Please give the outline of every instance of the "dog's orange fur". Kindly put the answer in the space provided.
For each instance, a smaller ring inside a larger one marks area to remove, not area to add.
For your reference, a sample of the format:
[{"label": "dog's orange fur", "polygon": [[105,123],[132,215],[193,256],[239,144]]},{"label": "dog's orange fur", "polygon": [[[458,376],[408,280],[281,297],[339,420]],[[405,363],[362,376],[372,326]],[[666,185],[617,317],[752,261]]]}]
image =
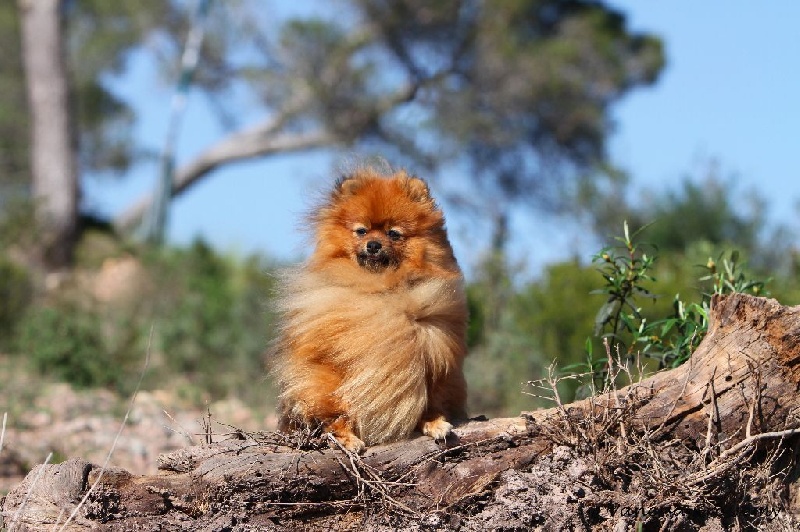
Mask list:
[{"label": "dog's orange fur", "polygon": [[463,374],[467,312],[462,276],[446,234],[443,217],[424,182],[401,171],[385,178],[372,169],[361,169],[338,183],[326,202],[310,219],[316,235],[316,247],[306,266],[284,274],[278,307],[283,318],[275,374],[281,390],[282,428],[323,425],[347,450],[360,451],[366,446],[407,438],[416,429],[437,439],[445,438],[452,428],[449,420],[465,417],[466,386]]}]

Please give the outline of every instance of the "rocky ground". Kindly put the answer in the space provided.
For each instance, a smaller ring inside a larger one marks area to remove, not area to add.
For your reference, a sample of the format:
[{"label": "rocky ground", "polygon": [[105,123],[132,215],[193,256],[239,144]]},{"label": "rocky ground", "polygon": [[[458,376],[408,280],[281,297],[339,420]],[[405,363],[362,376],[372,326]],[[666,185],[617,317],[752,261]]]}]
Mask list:
[{"label": "rocky ground", "polygon": [[[210,412],[212,440],[224,439],[232,427],[244,430],[262,430],[276,426],[273,414],[260,415],[237,400],[232,399],[210,403],[205,411],[186,404],[167,391],[140,391],[131,407],[129,399],[119,397],[107,390],[76,391],[64,383],[45,383],[31,393],[30,403],[24,406],[0,391],[0,417],[7,412],[7,421],[0,453],[0,496],[19,482],[32,467],[43,462],[52,453],[51,463],[56,463],[72,457],[79,457],[96,464],[103,464],[112,449],[110,465],[123,468],[135,474],[151,474],[156,472],[158,455],[205,441]],[[127,413],[127,418],[115,446],[114,442]],[[15,406],[9,411],[3,407],[3,403]]]}]

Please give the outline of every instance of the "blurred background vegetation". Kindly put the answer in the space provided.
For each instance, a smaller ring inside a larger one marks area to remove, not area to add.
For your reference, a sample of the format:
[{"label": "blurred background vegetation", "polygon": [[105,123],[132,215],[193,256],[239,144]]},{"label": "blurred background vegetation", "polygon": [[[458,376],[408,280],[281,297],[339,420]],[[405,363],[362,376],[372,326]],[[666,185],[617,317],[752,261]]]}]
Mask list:
[{"label": "blurred background vegetation", "polygon": [[[588,352],[603,352],[597,318],[609,295],[593,293],[607,285],[591,253],[614,244],[626,221],[632,230],[648,226],[636,237],[656,260],[640,285],[657,297],[636,299],[643,318],[652,321],[671,316],[675,297],[699,303],[713,289],[706,280],[710,259],[718,263],[736,249],[751,278],[770,279],[764,289],[787,305],[800,301],[800,260],[796,234],[767,222],[765,200],[752,191],[742,191],[711,166],[701,175],[677,176],[666,192],[648,191],[631,198],[628,176],[616,169],[606,150],[612,105],[630,92],[657,82],[665,62],[659,37],[630,31],[623,14],[594,1],[530,0],[492,4],[469,1],[341,1],[342,17],[306,14],[267,24],[255,2],[211,2],[207,15],[182,2],[109,3],[102,0],[42,1],[33,9],[25,2],[0,4],[0,152],[0,355],[11,367],[84,388],[104,387],[126,396],[136,384],[149,348],[151,359],[143,386],[170,390],[195,405],[230,396],[266,411],[274,405],[264,356],[276,331],[270,303],[276,268],[287,266],[270,257],[224,253],[199,240],[188,246],[147,243],[135,229],[148,210],[134,204],[116,219],[101,219],[80,204],[81,183],[94,173],[124,173],[148,155],[132,139],[133,110],[110,91],[106,78],[124,69],[127,53],[153,53],[169,76],[177,78],[188,30],[203,23],[206,31],[196,69],[184,70],[182,79],[214,103],[229,132],[194,161],[173,171],[169,151],[161,155],[172,189],[167,202],[220,166],[255,157],[323,149],[380,155],[430,176],[450,217],[470,217],[493,233],[492,242],[473,256],[468,287],[470,310],[468,375],[471,414],[508,415],[547,404],[529,394],[528,381],[542,377],[552,361],[562,368],[585,366]],[[510,258],[509,210],[515,208],[579,220],[599,248],[531,273]],[[265,120],[245,128],[228,103],[244,91]],[[438,178],[443,168],[456,164],[468,169],[471,179],[453,188]],[[49,104],[34,96],[34,87],[61,88],[69,97]],[[51,45],[25,36],[49,23],[61,30]],[[39,52],[62,66],[42,71],[32,59]],[[12,389],[13,374],[0,379],[0,397]],[[567,401],[577,392],[575,383],[564,388]]]}]

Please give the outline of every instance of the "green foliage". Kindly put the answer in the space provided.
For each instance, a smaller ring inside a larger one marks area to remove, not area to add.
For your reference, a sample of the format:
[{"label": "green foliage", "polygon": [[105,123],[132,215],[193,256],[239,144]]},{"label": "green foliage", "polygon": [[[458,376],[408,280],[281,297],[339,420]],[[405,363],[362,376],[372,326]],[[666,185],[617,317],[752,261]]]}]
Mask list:
[{"label": "green foliage", "polygon": [[144,45],[147,37],[162,29],[161,38],[169,38],[170,32],[164,30],[180,31],[181,9],[170,2],[107,3],[101,0],[83,0],[71,3],[66,13],[66,56],[70,70],[80,142],[79,161],[83,170],[94,172],[112,171],[123,172],[142,154],[134,143],[132,136],[135,119],[132,108],[112,92],[108,86],[107,77],[123,73],[128,54]]},{"label": "green foliage", "polygon": [[128,358],[141,356],[131,352],[115,352],[102,331],[105,317],[96,312],[78,307],[74,302],[65,302],[56,306],[32,308],[21,324],[17,348],[27,355],[32,366],[40,372],[55,376],[78,387],[105,386],[128,391],[132,374]]},{"label": "green foliage", "polygon": [[33,211],[29,202],[18,198],[11,198],[4,203],[0,195],[0,352],[12,348],[17,327],[33,298],[33,287],[34,281],[29,273],[17,261],[11,260],[8,250],[23,248],[30,244],[35,235],[35,224],[33,218]]},{"label": "green foliage", "polygon": [[[653,294],[642,284],[656,280],[649,273],[656,258],[643,252],[641,246],[632,240],[641,229],[632,236],[629,233],[627,222],[624,222],[624,237],[614,237],[621,245],[621,249],[607,247],[593,257],[593,262],[600,263],[599,271],[605,280],[605,286],[590,293],[609,295],[606,302],[596,314],[594,331],[596,336],[607,326],[611,331],[607,334],[619,344],[625,345],[625,339],[617,333],[637,329],[636,323],[644,321],[637,298],[654,298]],[[627,346],[629,352],[633,346]]]},{"label": "green foliage", "polygon": [[13,186],[24,182],[28,179],[29,167],[29,146],[27,102],[23,79],[24,73],[22,65],[19,25],[17,14],[17,2],[0,2],[0,48],[3,52],[0,56],[0,116],[0,209],[2,209],[3,199],[7,197]]},{"label": "green foliage", "polygon": [[[594,311],[587,295],[596,285],[596,273],[593,269],[582,266],[576,259],[571,261],[548,265],[540,278],[521,287],[516,292],[509,309],[520,332],[535,340],[539,354],[536,359],[538,365],[531,365],[524,378],[531,380],[542,377],[545,368],[554,361],[560,366],[568,366],[583,361],[583,348],[587,332],[592,330]],[[577,385],[577,381],[564,381],[561,385],[561,391],[566,398],[572,396]],[[528,397],[527,402],[530,409],[536,403]]]},{"label": "green foliage", "polygon": [[676,367],[688,359],[707,333],[709,306],[712,295],[722,295],[737,292],[763,295],[764,282],[750,279],[741,269],[738,251],[733,251],[727,256],[721,254],[722,269],[718,269],[715,261],[709,258],[705,266],[708,274],[700,278],[701,282],[710,283],[708,292],[704,292],[698,302],[685,302],[676,294],[672,304],[672,312],[665,317],[650,320],[642,313],[639,298],[651,299],[655,297],[642,283],[657,281],[650,273],[654,266],[657,257],[647,255],[635,238],[644,228],[631,235],[625,222],[623,236],[615,239],[621,246],[605,248],[593,258],[605,282],[605,286],[593,292],[607,294],[607,300],[598,312],[595,322],[595,334],[601,334],[610,340],[614,349],[619,349],[621,355],[630,360],[638,353],[646,357],[657,360],[659,367]]},{"label": "green foliage", "polygon": [[26,271],[0,254],[0,352],[9,349],[18,324],[31,301],[33,289],[30,279]]},{"label": "green foliage", "polygon": [[[123,250],[121,256],[97,265],[94,251],[79,248],[79,253],[93,267],[75,273],[62,287],[49,293],[24,313],[12,336],[15,351],[25,356],[36,370],[82,387],[102,386],[127,394],[136,383],[143,366],[152,328],[151,359],[145,386],[176,389],[183,398],[199,402],[233,396],[255,405],[266,403],[264,354],[273,326],[267,303],[273,282],[269,265],[259,256],[240,259],[221,256],[199,240],[190,247],[148,251],[136,259]],[[129,265],[133,274],[111,286],[118,294],[110,298],[97,296],[96,284],[104,269],[114,272],[115,262]],[[94,234],[83,243],[109,251],[111,244]]]},{"label": "green foliage", "polygon": [[717,263],[710,257],[706,265],[709,274],[699,279],[702,281],[709,281],[711,284],[711,291],[709,295],[721,295],[731,293],[749,293],[753,295],[765,295],[763,292],[767,281],[759,281],[750,279],[738,268],[743,267],[740,262],[739,251],[733,250],[728,257],[721,255],[718,260],[722,261],[722,269],[718,270]]},{"label": "green foliage", "polygon": [[533,409],[538,404],[522,392],[530,374],[537,374],[540,368],[550,362],[543,358],[538,339],[525,330],[516,313],[515,307],[511,302],[514,296],[514,278],[517,273],[508,263],[505,256],[498,248],[483,260],[478,269],[475,281],[467,287],[468,302],[471,311],[468,338],[470,351],[465,364],[466,377],[470,387],[468,411],[494,416],[516,414],[520,411]]},{"label": "green foliage", "polygon": [[157,262],[164,278],[171,281],[163,288],[169,291],[168,296],[159,298],[160,314],[169,310],[172,317],[168,322],[158,324],[161,347],[167,355],[167,365],[175,372],[193,374],[197,372],[205,352],[224,359],[226,348],[232,343],[235,333],[217,324],[229,322],[226,316],[233,303],[229,282],[230,272],[227,264],[202,242],[196,242],[187,250],[174,251]]},{"label": "green foliage", "polygon": [[[761,275],[766,271],[790,279],[796,252],[791,249],[797,238],[796,231],[785,225],[772,225],[767,218],[766,202],[759,190],[739,191],[735,179],[720,178],[718,166],[711,163],[704,173],[685,177],[664,191],[635,194],[636,201],[627,204],[621,199],[631,192],[620,188],[603,191],[590,187],[583,202],[595,225],[599,235],[615,234],[626,219],[631,227],[648,226],[647,241],[665,257],[684,257],[688,259],[705,262],[708,256],[715,256],[723,249],[736,249],[749,258],[750,266]],[[698,246],[713,248],[705,252],[706,257],[696,257]]]},{"label": "green foliage", "polygon": [[5,254],[12,248],[29,249],[37,238],[37,225],[34,213],[33,202],[26,198],[24,193],[8,197],[0,196],[0,253]]},{"label": "green foliage", "polygon": [[657,246],[660,251],[686,251],[692,242],[703,241],[718,245],[730,245],[734,243],[747,251],[756,249],[758,241],[758,232],[765,224],[763,202],[756,194],[748,194],[747,204],[737,200],[733,194],[735,185],[720,180],[712,175],[699,182],[685,179],[678,190],[671,190],[655,198],[649,211],[639,213],[638,219],[633,222],[641,225],[644,219],[655,220],[659,223],[651,224],[648,233],[648,241]]},{"label": "green foliage", "polygon": [[262,362],[272,324],[266,303],[274,281],[262,259],[252,257],[243,261],[227,260],[213,252],[206,244],[198,241],[186,250],[172,250],[154,258],[153,268],[160,273],[157,292],[154,296],[154,317],[159,349],[163,353],[165,366],[170,374],[181,375],[196,386],[215,397],[223,396],[238,389],[255,399],[266,372]]},{"label": "green foliage", "polygon": [[[585,338],[585,357],[582,361],[567,365],[558,367],[558,373],[562,376],[572,376],[577,378],[571,379],[564,379],[560,382],[572,384],[575,399],[581,399],[592,396],[599,390],[605,389],[609,379],[609,369],[614,362],[612,354],[607,352],[601,355],[596,354],[592,338]],[[604,341],[604,347],[608,349],[608,344]]]},{"label": "green foliage", "polygon": [[540,368],[549,363],[542,355],[535,339],[518,328],[509,312],[504,312],[497,326],[488,331],[483,342],[471,349],[465,365],[465,374],[469,384],[468,411],[493,416],[517,414],[521,411],[534,409],[538,403],[522,393],[530,375],[539,374]]},{"label": "green foliage", "polygon": [[[710,300],[713,295],[740,292],[767,296],[762,279],[769,278],[770,292],[784,304],[800,304],[800,266],[794,233],[783,228],[765,243],[760,237],[766,226],[760,199],[750,203],[738,201],[734,186],[711,177],[699,183],[685,181],[673,192],[639,196],[631,228],[641,227],[640,220],[656,220],[644,229],[632,233],[621,220],[608,217],[623,234],[595,256],[593,265],[586,266],[576,259],[546,266],[541,276],[525,283],[486,283],[490,270],[483,270],[477,284],[469,285],[471,358],[477,356],[475,375],[470,375],[471,392],[493,400],[491,413],[507,415],[498,386],[510,391],[508,402],[528,409],[540,405],[534,399],[517,397],[519,381],[541,378],[548,363],[554,360],[563,373],[584,375],[588,378],[562,380],[559,389],[564,400],[602,388],[607,377],[608,353],[602,339],[607,338],[613,357],[641,361],[643,371],[679,365],[693,353],[706,333]],[[507,343],[497,341],[488,323],[499,307],[504,315],[500,322]],[[617,196],[605,208],[627,212]],[[509,354],[510,345],[521,346],[522,352]],[[512,335],[518,339],[516,344],[507,341]],[[650,245],[642,243],[643,234]]]},{"label": "green foliage", "polygon": [[667,317],[641,326],[642,332],[636,335],[636,341],[641,345],[643,353],[659,360],[659,367],[675,367],[685,362],[691,355],[707,333],[711,296],[735,293],[748,293],[752,295],[767,295],[764,290],[766,281],[751,280],[740,268],[739,252],[733,249],[728,256],[720,255],[718,261],[722,262],[723,269],[718,271],[716,262],[710,257],[704,267],[709,273],[699,279],[711,290],[703,293],[700,302],[683,302],[677,294],[673,301],[673,314]]}]

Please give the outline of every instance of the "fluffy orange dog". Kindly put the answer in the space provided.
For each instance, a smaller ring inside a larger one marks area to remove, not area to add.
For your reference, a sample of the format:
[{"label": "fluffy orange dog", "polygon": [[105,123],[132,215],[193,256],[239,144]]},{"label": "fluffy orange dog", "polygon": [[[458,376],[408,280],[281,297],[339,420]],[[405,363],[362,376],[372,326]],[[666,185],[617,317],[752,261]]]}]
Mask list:
[{"label": "fluffy orange dog", "polygon": [[424,181],[401,171],[385,178],[372,169],[362,169],[338,181],[326,203],[309,218],[316,234],[316,248],[304,268],[286,273],[278,306],[283,319],[275,374],[281,389],[282,429],[320,425],[350,451],[360,452],[365,446],[407,438],[416,429],[436,439],[444,439],[453,427],[448,419],[465,417],[466,386],[462,370],[467,314],[462,276],[446,234],[443,216]]}]

